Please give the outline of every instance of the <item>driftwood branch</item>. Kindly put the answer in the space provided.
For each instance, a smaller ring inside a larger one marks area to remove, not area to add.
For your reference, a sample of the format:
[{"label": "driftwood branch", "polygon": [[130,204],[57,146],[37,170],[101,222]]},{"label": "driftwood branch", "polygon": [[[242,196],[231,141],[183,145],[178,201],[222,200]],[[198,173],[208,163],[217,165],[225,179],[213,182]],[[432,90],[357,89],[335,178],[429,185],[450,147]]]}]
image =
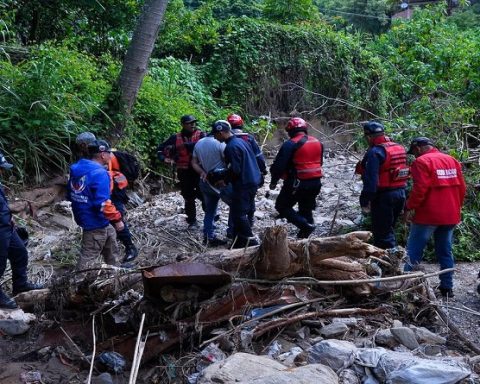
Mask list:
[{"label": "driftwood branch", "polygon": [[387,311],[387,307],[377,307],[379,308],[367,309],[358,308],[338,309],[310,312],[290,317],[276,319],[266,323],[264,323],[256,327],[253,331],[254,338],[259,337],[273,329],[280,328],[300,321],[312,318],[321,317],[341,316],[354,315],[369,315],[381,313]]}]

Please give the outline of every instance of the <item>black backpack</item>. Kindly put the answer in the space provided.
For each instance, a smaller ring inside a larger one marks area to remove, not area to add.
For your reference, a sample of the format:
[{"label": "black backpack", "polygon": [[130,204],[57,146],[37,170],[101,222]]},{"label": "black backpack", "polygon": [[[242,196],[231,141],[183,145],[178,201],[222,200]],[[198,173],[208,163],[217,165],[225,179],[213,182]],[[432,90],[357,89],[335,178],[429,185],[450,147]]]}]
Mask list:
[{"label": "black backpack", "polygon": [[140,164],[137,158],[133,155],[127,152],[115,151],[114,154],[118,161],[120,168],[120,172],[124,174],[128,181],[130,183],[134,182],[139,177],[140,173]]}]

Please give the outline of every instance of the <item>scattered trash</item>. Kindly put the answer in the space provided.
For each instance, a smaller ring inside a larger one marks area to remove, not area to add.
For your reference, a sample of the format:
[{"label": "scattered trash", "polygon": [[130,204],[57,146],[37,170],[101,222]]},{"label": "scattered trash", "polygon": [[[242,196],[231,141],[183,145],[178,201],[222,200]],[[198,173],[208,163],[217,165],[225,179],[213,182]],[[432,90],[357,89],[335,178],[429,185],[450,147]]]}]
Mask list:
[{"label": "scattered trash", "polygon": [[20,375],[20,379],[22,383],[23,384],[42,384],[42,376],[40,372],[38,371],[30,371],[26,372],[22,372]]},{"label": "scattered trash", "polygon": [[119,373],[123,372],[124,368],[125,368],[126,364],[125,358],[120,354],[116,352],[103,352],[97,357],[97,361],[103,364],[108,368],[115,373]]}]

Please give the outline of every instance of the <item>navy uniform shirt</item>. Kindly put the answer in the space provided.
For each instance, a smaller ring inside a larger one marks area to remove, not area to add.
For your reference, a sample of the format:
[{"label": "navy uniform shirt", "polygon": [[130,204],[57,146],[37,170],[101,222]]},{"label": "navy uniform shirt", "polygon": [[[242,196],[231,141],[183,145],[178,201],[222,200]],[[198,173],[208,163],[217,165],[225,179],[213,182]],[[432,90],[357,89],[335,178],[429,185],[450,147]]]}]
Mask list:
[{"label": "navy uniform shirt", "polygon": [[261,181],[261,175],[256,158],[249,144],[248,144],[243,140],[233,135],[225,141],[226,145],[224,153],[226,163],[230,165],[231,172],[233,173],[233,178],[232,183],[234,188],[243,187],[254,187],[259,185]]}]

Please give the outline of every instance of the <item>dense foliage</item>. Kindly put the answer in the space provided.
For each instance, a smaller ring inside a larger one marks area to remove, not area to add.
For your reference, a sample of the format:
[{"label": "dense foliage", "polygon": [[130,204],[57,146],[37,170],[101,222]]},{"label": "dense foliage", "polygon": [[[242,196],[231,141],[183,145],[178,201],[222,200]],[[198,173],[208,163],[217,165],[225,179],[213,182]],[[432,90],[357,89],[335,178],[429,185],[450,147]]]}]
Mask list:
[{"label": "dense foliage", "polygon": [[[412,20],[391,20],[390,16],[399,9],[397,1],[265,0],[171,0],[150,67],[119,145],[137,151],[147,166],[154,167],[155,149],[158,142],[177,130],[179,117],[187,112],[197,115],[203,128],[208,129],[209,123],[231,111],[240,111],[250,117],[262,115],[282,116],[302,113],[304,117],[323,118],[334,126],[375,118],[382,120],[396,139],[405,143],[414,135],[430,136],[468,166],[467,178],[475,182],[479,175],[475,150],[480,143],[480,4],[478,0],[448,17],[445,4],[430,9],[416,10]],[[50,0],[0,0],[0,149],[15,159],[18,179],[23,182],[39,181],[53,170],[63,171],[70,160],[71,140],[77,133],[88,129],[103,137],[108,134],[112,117],[111,107],[117,98],[115,84],[126,49],[144,0]],[[478,247],[480,224],[475,194],[470,192],[456,246],[461,258],[480,258]],[[270,130],[272,126],[262,119],[256,129]]]}]

